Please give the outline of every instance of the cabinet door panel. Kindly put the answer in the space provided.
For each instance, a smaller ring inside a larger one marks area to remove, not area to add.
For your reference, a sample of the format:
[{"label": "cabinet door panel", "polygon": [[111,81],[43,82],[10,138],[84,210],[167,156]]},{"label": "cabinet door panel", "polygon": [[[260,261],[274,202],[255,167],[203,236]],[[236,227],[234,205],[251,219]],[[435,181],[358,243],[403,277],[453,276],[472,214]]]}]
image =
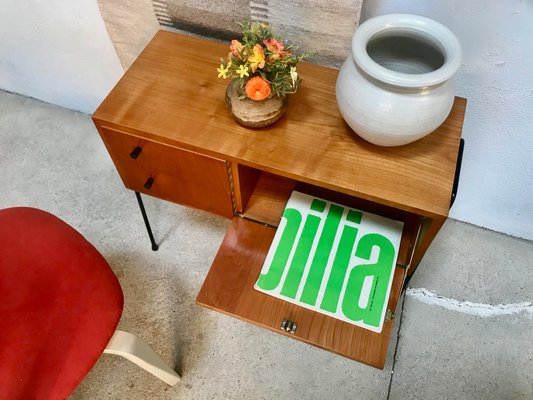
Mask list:
[{"label": "cabinet door panel", "polygon": [[[377,333],[265,294],[254,289],[254,285],[260,273],[262,266],[275,234],[275,229],[255,222],[235,217],[225,237],[197,298],[197,304],[216,310],[277,332],[378,368],[384,367],[393,324],[393,320],[386,320],[381,333]],[[396,308],[406,271],[398,266],[394,275],[388,307],[393,312]],[[297,323],[298,327],[295,333],[288,333],[280,329],[282,320],[289,320]]]},{"label": "cabinet door panel", "polygon": [[190,206],[227,217],[233,217],[233,209],[230,186],[226,161],[214,158],[140,138],[106,127],[100,127],[100,134],[124,183],[127,188],[177,203]]}]

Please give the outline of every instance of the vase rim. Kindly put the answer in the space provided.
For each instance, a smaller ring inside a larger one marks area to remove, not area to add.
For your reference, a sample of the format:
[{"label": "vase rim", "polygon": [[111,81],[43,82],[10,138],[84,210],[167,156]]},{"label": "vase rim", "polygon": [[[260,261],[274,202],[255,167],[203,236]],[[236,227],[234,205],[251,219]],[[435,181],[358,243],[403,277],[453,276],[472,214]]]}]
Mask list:
[{"label": "vase rim", "polygon": [[[447,27],[429,18],[411,14],[388,14],[369,19],[360,25],[354,33],[352,41],[352,55],[355,63],[366,73],[377,80],[391,85],[408,88],[417,88],[428,87],[440,84],[450,79],[457,71],[461,63],[462,54],[461,47],[457,38]],[[367,50],[368,43],[379,35],[388,35],[407,36],[427,40],[443,54],[444,62],[440,67],[431,72],[416,74],[403,73],[389,69],[379,64],[370,57]]]}]

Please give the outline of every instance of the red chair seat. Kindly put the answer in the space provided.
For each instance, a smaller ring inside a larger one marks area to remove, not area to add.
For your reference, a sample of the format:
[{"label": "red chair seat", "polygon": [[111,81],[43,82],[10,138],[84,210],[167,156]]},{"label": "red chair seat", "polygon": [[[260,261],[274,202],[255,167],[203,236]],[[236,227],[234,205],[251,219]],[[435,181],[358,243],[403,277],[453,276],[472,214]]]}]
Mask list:
[{"label": "red chair seat", "polygon": [[73,228],[50,213],[31,208],[20,207],[0,210],[0,399],[66,399],[94,365],[113,335],[121,315],[123,306],[123,295],[118,280],[101,254]]}]

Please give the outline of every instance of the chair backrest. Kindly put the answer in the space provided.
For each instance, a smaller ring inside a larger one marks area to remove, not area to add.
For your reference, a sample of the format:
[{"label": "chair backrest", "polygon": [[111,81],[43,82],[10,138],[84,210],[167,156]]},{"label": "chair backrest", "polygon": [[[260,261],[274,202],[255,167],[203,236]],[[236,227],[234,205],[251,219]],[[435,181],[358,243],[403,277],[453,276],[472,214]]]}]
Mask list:
[{"label": "chair backrest", "polygon": [[34,208],[19,207],[0,210],[0,399],[60,399],[68,397],[89,371],[102,353],[116,329],[123,307],[123,294],[118,280],[101,254],[73,228],[52,214]]}]

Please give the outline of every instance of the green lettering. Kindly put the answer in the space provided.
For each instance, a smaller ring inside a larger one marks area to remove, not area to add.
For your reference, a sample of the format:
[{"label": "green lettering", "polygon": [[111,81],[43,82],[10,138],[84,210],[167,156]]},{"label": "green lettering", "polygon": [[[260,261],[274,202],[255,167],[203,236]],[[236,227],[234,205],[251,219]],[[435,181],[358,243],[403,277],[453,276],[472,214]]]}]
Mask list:
[{"label": "green lettering", "polygon": [[295,299],[304,271],[308,259],[310,254],[312,245],[316,235],[317,230],[321,220],[319,217],[309,214],[306,219],[305,224],[297,245],[296,250],[282,288],[281,293],[282,295]]},{"label": "green lettering", "polygon": [[267,273],[265,274],[261,274],[256,284],[263,290],[274,290],[279,284],[295,241],[300,224],[302,220],[302,215],[297,209],[287,208],[284,212],[283,216],[287,221],[283,231],[282,236]]},{"label": "green lettering", "polygon": [[[375,264],[367,264],[354,267],[350,272],[342,305],[342,311],[347,318],[354,321],[363,321],[368,325],[378,327],[381,320],[381,316],[387,292],[389,279],[393,266],[395,251],[394,247],[390,240],[383,236],[378,234],[367,234],[359,240],[355,255],[366,260],[370,260],[372,249],[376,245],[379,249],[379,254],[378,259]],[[360,308],[359,305],[360,296],[364,281],[367,276],[372,276],[373,280],[370,292],[370,298],[365,308]]]},{"label": "green lettering", "polygon": [[337,205],[331,204],[317,247],[300,300],[302,302],[311,305],[315,305],[325,270],[337,231],[344,209]]},{"label": "green lettering", "polygon": [[[322,309],[333,313],[337,311],[340,296],[350,261],[358,229],[346,224],[343,229],[342,235],[339,243],[326,288],[320,307]],[[361,212],[349,210],[347,220],[356,223],[360,223],[361,219]]]}]

